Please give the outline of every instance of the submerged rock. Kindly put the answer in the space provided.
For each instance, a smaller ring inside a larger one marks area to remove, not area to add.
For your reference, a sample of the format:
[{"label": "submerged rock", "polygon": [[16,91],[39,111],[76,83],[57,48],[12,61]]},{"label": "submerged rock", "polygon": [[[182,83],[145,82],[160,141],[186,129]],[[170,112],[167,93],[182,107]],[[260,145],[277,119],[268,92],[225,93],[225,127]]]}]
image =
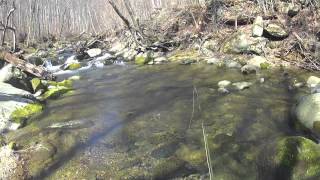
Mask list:
[{"label": "submerged rock", "polygon": [[314,93],[316,94],[309,95],[303,98],[298,104],[296,108],[296,115],[298,120],[302,125],[310,130],[314,133],[319,136],[320,134],[320,93]]},{"label": "submerged rock", "polygon": [[285,177],[289,177],[293,180],[310,179],[318,179],[320,175],[320,166],[318,162],[320,161],[320,146],[312,141],[303,137],[293,136],[295,137],[288,137],[282,138],[276,141],[271,152],[275,152],[274,154],[268,155],[268,152],[262,151],[263,155],[268,160],[264,162],[258,162],[258,164],[263,164],[264,167],[261,166],[261,168],[269,168],[267,169],[261,169],[261,177],[265,177],[264,174],[272,179],[288,179]]},{"label": "submerged rock", "polygon": [[246,65],[241,68],[241,72],[244,74],[259,73],[260,71],[260,67],[250,64],[248,64]]},{"label": "submerged rock", "polygon": [[241,90],[248,89],[251,85],[252,87],[252,83],[250,82],[239,82],[231,84],[237,88],[235,89]]},{"label": "submerged rock", "polygon": [[56,123],[49,126],[48,127],[48,128],[53,129],[73,129],[84,128],[92,126],[94,124],[90,121],[86,120],[73,120],[75,121],[70,121],[66,122]]}]

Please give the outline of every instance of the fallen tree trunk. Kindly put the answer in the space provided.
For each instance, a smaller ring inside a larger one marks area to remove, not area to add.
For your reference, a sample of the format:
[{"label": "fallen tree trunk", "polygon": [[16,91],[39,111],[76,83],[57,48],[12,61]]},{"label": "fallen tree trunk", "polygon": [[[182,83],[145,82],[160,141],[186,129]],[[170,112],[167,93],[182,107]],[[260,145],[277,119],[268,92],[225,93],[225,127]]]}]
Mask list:
[{"label": "fallen tree trunk", "polygon": [[12,64],[16,67],[37,77],[43,79],[49,80],[53,80],[54,78],[54,77],[51,73],[47,72],[44,68],[36,66],[23,60],[18,58],[10,53],[9,53],[5,51],[0,51],[0,59],[4,60]]}]

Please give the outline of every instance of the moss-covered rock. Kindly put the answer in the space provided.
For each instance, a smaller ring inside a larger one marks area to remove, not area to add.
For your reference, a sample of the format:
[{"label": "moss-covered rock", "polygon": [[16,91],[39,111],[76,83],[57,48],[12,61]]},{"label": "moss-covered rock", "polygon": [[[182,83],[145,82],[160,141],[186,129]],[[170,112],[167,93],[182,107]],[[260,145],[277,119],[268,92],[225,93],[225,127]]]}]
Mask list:
[{"label": "moss-covered rock", "polygon": [[14,122],[20,124],[20,127],[25,125],[27,120],[33,116],[38,114],[42,112],[43,110],[43,105],[36,103],[34,104],[30,104],[24,107],[18,109],[14,111],[11,115],[10,119]]},{"label": "moss-covered rock", "polygon": [[153,58],[151,52],[145,52],[147,53],[140,54],[135,57],[135,64],[139,65],[143,65],[148,63],[149,62],[153,60]]},{"label": "moss-covered rock", "polygon": [[31,80],[31,84],[34,92],[35,92],[43,88],[44,88],[44,87],[40,79],[38,78],[34,78]]},{"label": "moss-covered rock", "polygon": [[190,165],[195,166],[195,167],[204,165],[204,164],[206,161],[206,154],[204,149],[191,149],[188,147],[184,145],[185,146],[181,146],[181,147],[177,152],[177,156],[181,159],[189,163]]},{"label": "moss-covered rock", "polygon": [[292,176],[291,176],[293,180],[308,179],[316,179],[320,177],[320,164],[318,163],[320,160],[320,146],[312,141],[308,139],[301,137],[287,137],[278,141],[276,145],[275,163],[277,166],[292,172]]},{"label": "moss-covered rock", "polygon": [[42,95],[42,98],[43,100],[48,99],[55,99],[72,90],[73,89],[63,86],[57,86],[55,87],[50,89]]}]

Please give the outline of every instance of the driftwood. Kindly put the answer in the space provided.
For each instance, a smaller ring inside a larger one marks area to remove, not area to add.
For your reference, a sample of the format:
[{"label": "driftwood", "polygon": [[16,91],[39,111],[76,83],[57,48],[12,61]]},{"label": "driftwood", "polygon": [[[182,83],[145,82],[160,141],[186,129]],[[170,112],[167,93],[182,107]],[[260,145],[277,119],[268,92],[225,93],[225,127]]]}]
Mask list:
[{"label": "driftwood", "polygon": [[53,80],[54,78],[54,77],[51,73],[47,72],[44,68],[36,66],[27,62],[23,60],[18,58],[10,53],[9,53],[5,51],[0,51],[0,59],[4,60],[12,64],[23,71],[27,72],[37,77],[42,79]]}]

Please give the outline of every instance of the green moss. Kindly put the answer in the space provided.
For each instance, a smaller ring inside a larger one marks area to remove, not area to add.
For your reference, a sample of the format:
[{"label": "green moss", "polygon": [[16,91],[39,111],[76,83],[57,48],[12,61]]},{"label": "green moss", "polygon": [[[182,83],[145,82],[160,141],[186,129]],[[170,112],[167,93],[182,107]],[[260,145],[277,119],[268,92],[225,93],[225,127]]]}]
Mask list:
[{"label": "green moss", "polygon": [[26,120],[37,114],[41,113],[43,109],[43,105],[39,104],[30,104],[22,108],[15,110],[11,115],[11,120],[16,123],[21,124],[21,126],[24,126],[26,122]]},{"label": "green moss", "polygon": [[80,68],[81,68],[81,64],[79,63],[74,63],[70,64],[67,68],[67,70],[76,70]]},{"label": "green moss", "polygon": [[206,160],[206,156],[205,151],[204,149],[197,150],[193,150],[189,148],[186,146],[182,146],[177,152],[177,156],[181,159],[189,163],[190,165],[195,166],[200,166],[204,164]]},{"label": "green moss", "polygon": [[58,98],[64,94],[72,90],[73,89],[63,86],[57,86],[55,87],[50,89],[42,95],[42,98],[43,100],[48,99],[54,99]]},{"label": "green moss", "polygon": [[188,59],[193,59],[195,60],[200,58],[199,52],[197,50],[193,49],[192,50],[184,51],[178,51],[174,54],[168,58],[170,62],[171,61],[175,62]]},{"label": "green moss", "polygon": [[31,84],[34,91],[35,92],[42,88],[43,86],[41,80],[38,78],[34,78],[31,80]]},{"label": "green moss", "polygon": [[9,148],[13,150],[16,150],[17,148],[17,146],[15,142],[10,142],[8,145]]},{"label": "green moss", "polygon": [[73,80],[69,79],[65,80],[64,80],[60,82],[50,81],[46,82],[49,84],[47,85],[54,86],[59,86],[63,87],[72,88],[73,84]]},{"label": "green moss", "polygon": [[268,69],[270,66],[270,64],[266,62],[265,63],[261,63],[260,66],[261,69]]},{"label": "green moss", "polygon": [[148,63],[149,62],[153,60],[153,59],[150,52],[145,53],[140,55],[137,55],[135,58],[135,64],[139,65],[143,65]]},{"label": "green moss", "polygon": [[166,179],[171,177],[176,173],[183,168],[185,164],[184,161],[181,160],[175,157],[171,157],[169,158],[159,162],[154,168],[152,173],[153,175],[153,179]]},{"label": "green moss", "polygon": [[288,137],[282,139],[278,141],[277,146],[277,150],[275,160],[278,165],[283,168],[290,169],[294,172],[293,179],[303,179],[316,177],[320,176],[320,164],[318,163],[320,160],[320,146],[312,141],[308,139],[301,137]]}]

